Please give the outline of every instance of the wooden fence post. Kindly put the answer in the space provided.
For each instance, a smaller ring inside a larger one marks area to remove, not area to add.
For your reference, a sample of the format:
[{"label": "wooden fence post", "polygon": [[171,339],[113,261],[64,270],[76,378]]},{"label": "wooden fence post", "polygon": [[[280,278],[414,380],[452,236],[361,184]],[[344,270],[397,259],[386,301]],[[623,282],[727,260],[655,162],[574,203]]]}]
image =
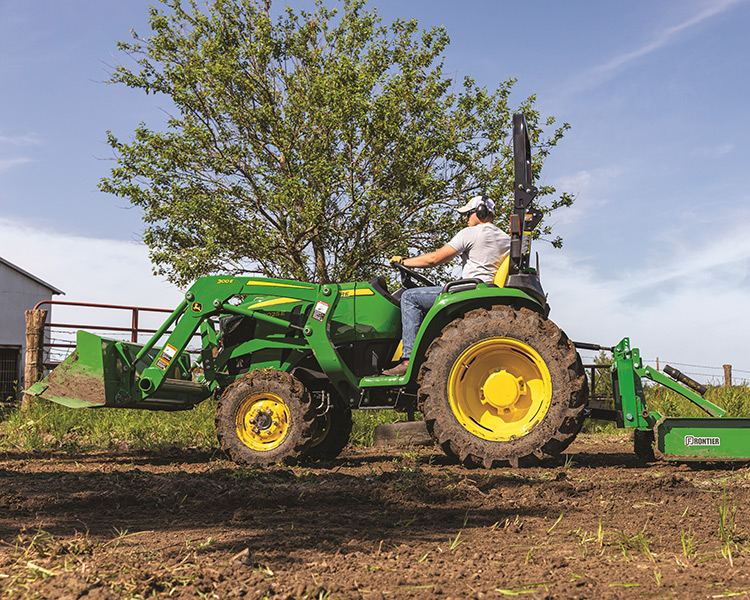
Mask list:
[{"label": "wooden fence post", "polygon": [[[26,345],[24,375],[24,389],[28,389],[33,384],[41,379],[44,373],[44,362],[43,358],[44,342],[44,327],[47,315],[47,310],[25,310],[26,328]],[[21,405],[21,408],[24,412],[29,406],[30,398],[24,393]]]},{"label": "wooden fence post", "polygon": [[730,364],[723,365],[724,373],[724,387],[732,387],[732,365]]}]

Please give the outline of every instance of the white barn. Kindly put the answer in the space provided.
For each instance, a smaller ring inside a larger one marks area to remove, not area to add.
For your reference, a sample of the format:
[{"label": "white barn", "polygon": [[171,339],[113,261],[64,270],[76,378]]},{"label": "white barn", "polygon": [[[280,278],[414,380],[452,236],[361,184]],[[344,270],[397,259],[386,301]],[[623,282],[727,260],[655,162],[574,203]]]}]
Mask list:
[{"label": "white barn", "polygon": [[50,300],[52,296],[65,293],[8,261],[0,257],[0,403],[16,397],[16,392],[23,389],[23,358],[25,354],[25,311],[32,309],[39,301]]}]

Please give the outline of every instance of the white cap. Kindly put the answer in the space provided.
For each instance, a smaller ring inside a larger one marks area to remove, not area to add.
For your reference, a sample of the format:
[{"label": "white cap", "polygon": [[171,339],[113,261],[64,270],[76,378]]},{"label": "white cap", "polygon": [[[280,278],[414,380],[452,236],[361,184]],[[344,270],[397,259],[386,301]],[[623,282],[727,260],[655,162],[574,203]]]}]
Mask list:
[{"label": "white cap", "polygon": [[465,205],[460,207],[457,209],[460,214],[466,214],[477,209],[478,206],[483,202],[487,209],[488,213],[495,214],[495,203],[487,196],[483,196],[479,195],[472,198]]}]

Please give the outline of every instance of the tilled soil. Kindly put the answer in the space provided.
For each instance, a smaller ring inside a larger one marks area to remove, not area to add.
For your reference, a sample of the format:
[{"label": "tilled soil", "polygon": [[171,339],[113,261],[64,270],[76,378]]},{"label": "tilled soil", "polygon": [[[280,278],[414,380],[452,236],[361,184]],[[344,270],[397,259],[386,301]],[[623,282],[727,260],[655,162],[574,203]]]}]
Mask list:
[{"label": "tilled soil", "polygon": [[450,462],[436,449],[347,449],[340,459],[327,464],[240,468],[222,456],[188,450],[157,453],[29,453],[0,455],[0,593],[7,598],[113,599],[126,598],[370,599],[391,598],[637,598],[642,597],[721,598],[750,596],[750,468],[743,465],[640,464],[632,453],[630,438],[581,435],[560,464],[518,469],[470,470]]}]

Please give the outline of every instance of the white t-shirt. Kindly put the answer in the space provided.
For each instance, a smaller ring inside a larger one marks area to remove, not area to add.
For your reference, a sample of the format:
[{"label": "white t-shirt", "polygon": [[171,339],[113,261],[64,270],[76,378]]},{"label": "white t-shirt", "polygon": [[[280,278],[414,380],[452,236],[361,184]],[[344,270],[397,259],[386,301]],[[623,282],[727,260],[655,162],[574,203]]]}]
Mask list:
[{"label": "white t-shirt", "polygon": [[462,278],[477,278],[487,283],[492,283],[496,273],[502,261],[508,253],[510,248],[510,236],[497,227],[492,223],[482,223],[477,225],[464,228],[447,243],[459,253],[462,261]]}]

